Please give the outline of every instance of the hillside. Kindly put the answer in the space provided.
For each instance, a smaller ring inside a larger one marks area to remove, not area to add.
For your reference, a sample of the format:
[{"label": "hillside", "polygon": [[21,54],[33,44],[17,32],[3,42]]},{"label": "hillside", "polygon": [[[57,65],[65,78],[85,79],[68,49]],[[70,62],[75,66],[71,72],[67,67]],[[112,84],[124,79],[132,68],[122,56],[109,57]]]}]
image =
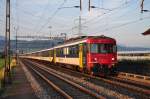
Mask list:
[{"label": "hillside", "polygon": [[[58,41],[54,40],[56,41],[52,40],[51,41],[49,40],[39,40],[29,41],[19,40],[18,43],[18,49],[23,51],[24,52],[33,51],[37,50],[46,49],[58,44],[59,43],[63,41],[61,40]],[[150,48],[136,47],[129,47],[121,45],[118,45],[117,47],[118,51],[141,51],[150,50]],[[15,50],[16,48],[16,42],[15,40],[11,40],[11,50]],[[0,52],[2,52],[4,47],[4,42],[5,44],[4,40],[0,40]]]},{"label": "hillside", "polygon": [[[57,41],[53,40],[49,41],[51,40],[42,40],[38,41],[40,40],[29,41],[19,40],[18,43],[18,49],[23,51],[24,52],[35,50],[39,50],[49,48],[59,43],[60,42],[62,42],[62,40]],[[13,52],[16,48],[16,41],[15,40],[11,40],[11,50],[13,50]],[[0,40],[0,51],[2,52],[4,48],[4,42],[5,44],[4,40]]]}]

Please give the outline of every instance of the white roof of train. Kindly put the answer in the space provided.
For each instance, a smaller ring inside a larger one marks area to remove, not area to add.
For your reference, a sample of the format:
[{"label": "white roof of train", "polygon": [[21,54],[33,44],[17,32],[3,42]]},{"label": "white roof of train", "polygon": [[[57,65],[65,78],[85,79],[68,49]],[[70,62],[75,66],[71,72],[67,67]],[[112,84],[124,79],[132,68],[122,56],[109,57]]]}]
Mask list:
[{"label": "white roof of train", "polygon": [[[26,55],[26,54],[34,54],[34,53],[43,52],[43,51],[48,51],[48,50],[51,50],[56,48],[67,47],[67,46],[75,45],[80,43],[83,43],[87,41],[88,36],[83,38],[80,38],[73,41],[70,41],[70,42],[65,43],[61,45],[57,45],[57,46],[48,49],[40,50],[39,51],[29,52],[29,53],[26,53],[21,55]],[[101,35],[101,36],[99,36],[99,37],[106,37],[107,36]],[[96,36],[89,36],[89,37],[96,37]],[[108,36],[107,38],[109,38]],[[97,36],[98,37],[98,36]],[[111,39],[112,39],[112,38]]]},{"label": "white roof of train", "polygon": [[[51,50],[56,48],[67,47],[67,46],[75,45],[80,43],[86,42],[86,39],[83,39],[78,41],[74,41],[74,42],[68,42],[68,43],[65,43],[61,45],[57,45],[57,46],[48,49],[40,50],[39,51],[34,51],[34,52],[25,53],[25,54],[34,54],[34,53],[43,52],[43,51],[48,51],[48,50]],[[23,55],[24,55],[24,54]]]}]

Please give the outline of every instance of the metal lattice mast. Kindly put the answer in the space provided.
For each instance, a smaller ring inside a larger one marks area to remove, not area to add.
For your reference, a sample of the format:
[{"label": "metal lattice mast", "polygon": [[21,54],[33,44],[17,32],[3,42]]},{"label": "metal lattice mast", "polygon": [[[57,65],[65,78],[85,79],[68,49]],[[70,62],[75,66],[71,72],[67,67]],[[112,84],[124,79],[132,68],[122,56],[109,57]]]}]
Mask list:
[{"label": "metal lattice mast", "polygon": [[6,0],[6,25],[5,38],[5,73],[6,75],[4,76],[8,76],[8,75],[10,71],[10,0]]},{"label": "metal lattice mast", "polygon": [[82,34],[82,27],[81,22],[82,18],[81,20],[82,7],[82,0],[80,0],[80,9],[79,22],[78,31],[78,35],[81,36]]}]

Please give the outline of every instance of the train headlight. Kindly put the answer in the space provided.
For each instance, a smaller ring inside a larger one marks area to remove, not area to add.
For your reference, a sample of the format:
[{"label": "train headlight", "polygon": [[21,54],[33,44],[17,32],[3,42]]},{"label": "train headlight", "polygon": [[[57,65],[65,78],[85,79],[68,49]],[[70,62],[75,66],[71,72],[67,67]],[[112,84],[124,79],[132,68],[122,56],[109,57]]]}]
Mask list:
[{"label": "train headlight", "polygon": [[93,62],[97,62],[98,61],[97,58],[93,58],[92,61]]},{"label": "train headlight", "polygon": [[94,58],[94,61],[97,61],[97,58]]},{"label": "train headlight", "polygon": [[112,58],[113,62],[115,59],[116,58]]}]

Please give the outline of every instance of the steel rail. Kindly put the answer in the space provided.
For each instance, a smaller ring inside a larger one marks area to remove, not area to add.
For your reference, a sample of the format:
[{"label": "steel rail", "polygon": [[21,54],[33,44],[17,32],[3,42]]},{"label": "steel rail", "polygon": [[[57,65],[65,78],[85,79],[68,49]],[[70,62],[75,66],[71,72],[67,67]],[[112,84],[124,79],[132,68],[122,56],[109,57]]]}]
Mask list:
[{"label": "steel rail", "polygon": [[136,93],[141,94],[150,95],[150,90],[148,90],[141,88],[131,85],[123,83],[117,81],[113,81],[109,79],[98,77],[86,74],[85,74],[75,71],[69,69],[63,68],[64,69],[73,73],[79,74],[80,75],[84,75],[82,76],[86,77],[97,80],[105,82],[115,86],[124,88],[134,92],[138,92]]},{"label": "steel rail", "polygon": [[150,85],[150,77],[149,76],[145,76],[137,74],[130,73],[122,72],[118,72],[118,76],[119,78],[123,78],[131,80],[136,81],[143,83],[146,83]]},{"label": "steel rail", "polygon": [[[74,82],[86,87],[86,86],[90,89],[94,90],[96,93],[100,94],[102,90],[101,87],[100,88],[97,84],[96,86],[95,84],[83,79],[84,78],[80,78],[69,75],[66,75],[65,73],[58,71],[54,69],[49,68],[45,66],[43,66],[40,64],[33,62],[30,61],[31,63],[39,65],[40,67],[50,71],[51,72],[52,72],[66,78],[73,81]],[[113,93],[113,96],[117,95]],[[111,95],[109,94],[108,96],[111,96],[112,94]],[[123,95],[122,97],[124,97]],[[117,96],[116,98],[118,98]]]},{"label": "steel rail", "polygon": [[143,88],[150,89],[150,84],[149,83],[137,81],[133,79],[129,79],[125,77],[121,77],[115,76],[117,77],[111,76],[106,78],[111,79],[119,82],[126,83],[130,84],[131,85],[137,86],[141,88]]},{"label": "steel rail", "polygon": [[[63,96],[67,99],[74,99],[72,97],[65,92],[52,82],[49,80],[39,72],[31,67],[30,67],[32,70],[44,80],[53,88]],[[24,66],[25,66],[25,64],[20,61],[20,64]]]},{"label": "steel rail", "polygon": [[[146,94],[146,95],[150,95],[150,90],[148,90],[138,87],[131,85],[130,85],[116,81],[114,81],[104,78],[94,76],[86,74],[79,73],[81,74],[87,77],[89,77],[95,79],[100,80],[113,85],[115,86],[119,86],[123,88],[125,88],[132,91],[139,93]],[[80,72],[76,72],[78,73]]]},{"label": "steel rail", "polygon": [[51,72],[45,68],[42,67],[37,65],[38,64],[32,63],[33,64],[39,68],[54,76],[62,80],[75,87],[88,94],[98,99],[106,99],[104,97],[97,94],[83,87],[78,84],[74,83],[74,82],[64,78],[59,75],[52,72]]}]

